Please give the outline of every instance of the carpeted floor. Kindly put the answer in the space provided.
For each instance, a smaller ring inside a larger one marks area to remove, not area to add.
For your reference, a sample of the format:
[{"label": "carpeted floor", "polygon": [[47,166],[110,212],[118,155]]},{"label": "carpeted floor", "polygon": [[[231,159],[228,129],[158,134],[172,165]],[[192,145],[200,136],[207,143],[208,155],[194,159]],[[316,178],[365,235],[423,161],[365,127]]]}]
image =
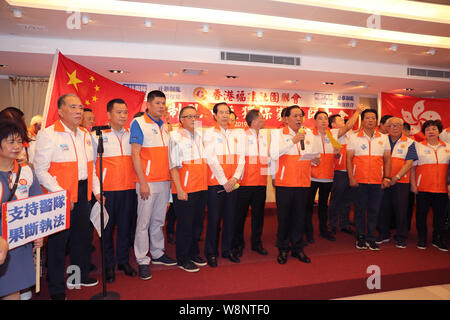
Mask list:
[{"label": "carpeted floor", "polygon": [[[290,256],[286,265],[279,265],[276,261],[278,251],[275,245],[277,221],[273,211],[269,209],[265,218],[263,238],[264,245],[269,252],[268,256],[262,256],[249,249],[250,229],[250,219],[247,219],[245,234],[247,246],[239,264],[235,264],[223,258],[218,259],[219,268],[202,267],[199,273],[188,273],[176,267],[168,267],[151,265],[152,279],[145,281],[140,279],[127,277],[120,271],[116,271],[116,282],[107,285],[107,290],[118,292],[122,300],[175,300],[179,299],[198,300],[214,300],[218,299],[231,300],[249,299],[253,300],[323,299],[328,299],[424,286],[450,283],[450,252],[442,252],[431,246],[431,239],[427,250],[419,250],[416,246],[417,238],[414,222],[411,230],[407,249],[397,249],[392,242],[381,245],[381,251],[360,251],[355,248],[355,240],[351,235],[337,232],[337,242],[330,242],[318,236],[317,219],[316,212],[313,217],[315,225],[315,244],[306,246],[305,251],[313,262],[309,264],[304,264]],[[101,274],[99,270],[90,274],[101,281],[97,286],[89,288],[66,290],[68,299],[85,300],[102,291]],[[373,274],[367,272],[367,268],[373,265],[378,266],[381,274],[380,289],[368,290],[367,279]],[[101,271],[101,259],[99,245],[99,239],[95,236],[94,243],[97,249],[92,255],[93,262]],[[33,299],[49,299],[46,280],[42,278],[41,291],[39,295],[34,295]],[[167,244],[167,254],[175,259],[175,245]],[[137,267],[132,249],[130,264]],[[431,218],[430,214],[429,225],[431,230]],[[202,251],[204,242],[200,243]]]}]

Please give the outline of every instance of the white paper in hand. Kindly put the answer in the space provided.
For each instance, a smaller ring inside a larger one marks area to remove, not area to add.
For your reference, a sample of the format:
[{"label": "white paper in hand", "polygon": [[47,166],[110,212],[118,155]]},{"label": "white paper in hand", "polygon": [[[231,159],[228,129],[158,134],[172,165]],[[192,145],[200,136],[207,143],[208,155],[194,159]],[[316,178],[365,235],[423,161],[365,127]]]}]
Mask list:
[{"label": "white paper in hand", "polygon": [[[96,202],[91,211],[90,219],[94,226],[100,238],[101,234],[101,224],[100,207],[100,203]],[[103,206],[104,226],[105,229],[109,219],[109,216],[105,207],[106,206]]]},{"label": "white paper in hand", "polygon": [[306,153],[304,154],[300,157],[298,161],[303,161],[312,160],[318,157],[320,157],[320,153]]}]

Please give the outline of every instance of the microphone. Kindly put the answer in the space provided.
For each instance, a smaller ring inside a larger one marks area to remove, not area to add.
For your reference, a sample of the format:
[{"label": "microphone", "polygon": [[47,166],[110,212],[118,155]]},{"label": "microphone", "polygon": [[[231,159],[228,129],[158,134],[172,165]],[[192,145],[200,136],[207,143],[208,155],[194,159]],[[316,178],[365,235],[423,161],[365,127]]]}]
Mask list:
[{"label": "microphone", "polygon": [[91,129],[91,131],[95,131],[98,132],[98,131],[111,129],[112,128],[108,125],[105,125],[101,126],[93,126]]},{"label": "microphone", "polygon": [[[302,150],[304,151],[305,149],[304,140],[300,140],[301,147],[301,151]],[[303,128],[305,127],[301,127],[299,130],[300,133],[304,133],[304,129]]]}]

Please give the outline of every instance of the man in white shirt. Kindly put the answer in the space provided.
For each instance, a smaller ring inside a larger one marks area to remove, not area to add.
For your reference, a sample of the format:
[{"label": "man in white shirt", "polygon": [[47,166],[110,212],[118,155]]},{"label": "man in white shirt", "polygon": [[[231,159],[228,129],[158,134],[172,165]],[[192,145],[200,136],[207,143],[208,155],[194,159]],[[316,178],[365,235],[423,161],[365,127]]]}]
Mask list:
[{"label": "man in white shirt", "polygon": [[91,264],[90,255],[91,251],[90,220],[90,208],[89,201],[93,192],[98,201],[100,197],[99,181],[95,173],[93,162],[94,157],[91,136],[84,128],[80,127],[82,116],[83,106],[79,98],[73,94],[62,95],[58,100],[58,111],[60,119],[51,126],[40,131],[37,136],[34,163],[36,174],[42,186],[50,192],[68,190],[70,194],[71,206],[71,217],[70,229],[49,236],[47,246],[48,282],[51,299],[60,300],[65,300],[65,256],[66,246],[70,237],[70,256],[71,264],[79,267],[81,272],[81,283],[68,283],[68,286],[95,286],[99,281],[88,276]]}]

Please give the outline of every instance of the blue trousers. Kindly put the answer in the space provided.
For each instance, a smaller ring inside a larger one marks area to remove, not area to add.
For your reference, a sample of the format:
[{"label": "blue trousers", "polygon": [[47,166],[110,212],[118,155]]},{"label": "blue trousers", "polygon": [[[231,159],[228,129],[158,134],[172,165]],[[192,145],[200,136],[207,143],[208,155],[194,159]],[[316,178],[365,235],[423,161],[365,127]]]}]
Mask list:
[{"label": "blue trousers", "polygon": [[356,236],[358,237],[362,236],[369,241],[375,241],[376,237],[375,233],[383,195],[383,191],[380,184],[361,184],[360,182],[359,186],[354,188],[354,200],[355,214],[354,221],[356,229]]}]

